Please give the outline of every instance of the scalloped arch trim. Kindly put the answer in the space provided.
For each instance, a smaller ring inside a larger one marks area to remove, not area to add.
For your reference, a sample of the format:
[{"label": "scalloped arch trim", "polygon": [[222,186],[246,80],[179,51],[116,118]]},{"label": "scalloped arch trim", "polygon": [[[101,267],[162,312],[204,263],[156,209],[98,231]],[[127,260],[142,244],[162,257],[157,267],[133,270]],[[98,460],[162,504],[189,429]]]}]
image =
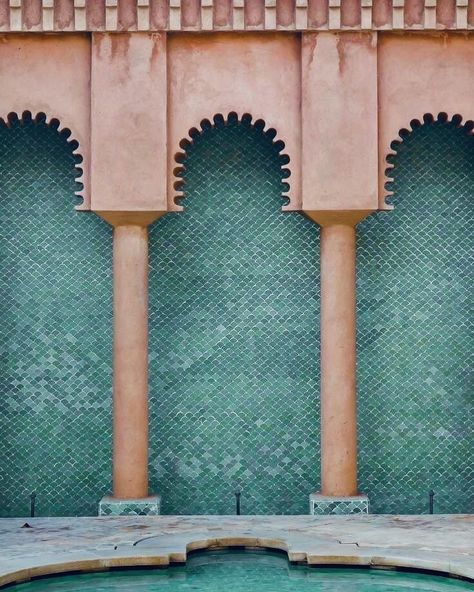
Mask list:
[{"label": "scalloped arch trim", "polygon": [[[212,121],[206,118],[200,121],[199,127],[194,127],[189,129],[187,137],[182,138],[179,143],[180,150],[174,154],[174,161],[176,164],[172,172],[173,178],[173,187],[174,193],[172,197],[172,204],[177,212],[184,209],[179,202],[186,197],[184,189],[185,181],[183,178],[186,169],[185,164],[187,157],[187,152],[194,143],[196,139],[206,133],[209,129],[219,127],[224,127],[231,123],[237,123],[246,125],[259,131],[271,141],[274,147],[276,147],[279,154],[281,165],[281,177],[284,188],[282,192],[282,199],[287,200],[288,205],[290,202],[291,165],[289,155],[284,152],[285,142],[279,137],[276,129],[268,125],[263,119],[259,118],[253,121],[252,115],[248,113],[242,113],[240,116],[237,112],[233,111],[225,116],[221,113],[217,113],[212,117]],[[286,209],[286,205],[283,205],[283,209]]]},{"label": "scalloped arch trim", "polygon": [[424,125],[431,125],[436,123],[445,124],[453,124],[459,129],[464,129],[468,135],[474,135],[474,121],[466,120],[463,124],[463,117],[459,114],[450,115],[445,112],[441,112],[435,117],[430,113],[425,113],[420,117],[411,119],[408,125],[399,129],[398,136],[391,141],[389,149],[386,153],[384,163],[385,165],[383,185],[384,189],[383,198],[383,202],[386,210],[390,210],[394,209],[394,205],[387,201],[391,199],[395,192],[386,186],[393,183],[394,179],[390,172],[395,168],[396,164],[393,160],[397,155],[398,151],[397,149],[403,141],[417,129]]},{"label": "scalloped arch trim", "polygon": [[82,186],[74,192],[75,196],[82,201],[75,205],[75,209],[79,211],[90,210],[85,197],[86,193],[84,169],[84,156],[80,148],[79,141],[75,138],[71,129],[61,123],[59,119],[54,117],[50,118],[43,112],[39,112],[33,117],[31,111],[26,110],[21,113],[21,117],[19,117],[17,112],[9,112],[6,117],[0,117],[0,125],[10,128],[17,122],[23,124],[32,122],[36,125],[42,123],[54,130],[66,140],[71,149],[72,154],[78,159],[74,166],[77,172],[75,179],[75,183]]}]

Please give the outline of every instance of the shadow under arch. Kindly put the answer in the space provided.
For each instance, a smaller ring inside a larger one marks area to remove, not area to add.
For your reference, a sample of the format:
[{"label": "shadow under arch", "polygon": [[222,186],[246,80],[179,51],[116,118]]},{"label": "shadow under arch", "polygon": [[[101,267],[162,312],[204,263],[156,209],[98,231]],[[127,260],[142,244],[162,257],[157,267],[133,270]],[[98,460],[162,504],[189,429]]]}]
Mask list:
[{"label": "shadow under arch", "polygon": [[358,248],[358,308],[360,488],[370,496],[372,509],[377,513],[422,513],[428,511],[428,491],[435,490],[435,513],[460,513],[472,511],[474,500],[474,465],[469,450],[474,433],[467,411],[472,405],[472,378],[468,377],[472,348],[472,256],[474,245],[472,237],[474,181],[474,139],[471,122],[461,125],[461,116],[436,118],[426,115],[423,123],[412,121],[412,132],[402,130],[390,161],[391,188],[395,204],[394,211],[374,214],[359,225]]},{"label": "shadow under arch", "polygon": [[58,133],[57,123],[24,115],[22,119],[11,117],[8,125],[0,125],[0,467],[2,485],[0,489],[0,515],[6,517],[29,515],[29,495],[35,490],[37,496],[36,515],[92,515],[97,512],[97,492],[106,492],[109,486],[109,445],[111,426],[110,410],[111,278],[111,230],[105,222],[91,213],[75,211],[70,205],[74,198],[79,158],[67,132]]},{"label": "shadow under arch", "polygon": [[[204,119],[200,122],[199,127],[194,127],[189,130],[187,138],[181,139],[179,146],[182,150],[175,153],[174,160],[177,165],[173,170],[173,174],[175,181],[173,185],[175,192],[173,200],[176,205],[181,206],[181,202],[185,197],[185,177],[187,155],[191,147],[207,132],[213,128],[218,130],[222,130],[229,126],[233,126],[240,125],[249,129],[253,129],[258,133],[262,134],[280,155],[281,179],[289,179],[291,175],[291,169],[284,166],[290,164],[290,157],[284,153],[285,143],[278,136],[277,130],[272,127],[268,127],[263,119],[256,119],[254,122],[251,114],[245,112],[241,117],[235,112],[231,112],[225,117],[220,113],[213,116],[212,122],[208,119]],[[286,194],[289,189],[289,182],[282,182],[282,197],[287,201],[284,205],[288,205],[290,199]]]},{"label": "shadow under arch", "polygon": [[22,112],[21,117],[15,112],[11,112],[4,118],[0,118],[0,127],[13,128],[17,126],[27,126],[32,124],[37,125],[44,126],[57,132],[62,139],[67,142],[75,163],[75,187],[74,194],[79,201],[75,205],[75,210],[82,210],[84,203],[84,167],[79,165],[83,164],[84,157],[78,140],[74,138],[73,133],[70,128],[66,126],[56,117],[49,118],[44,112],[39,112],[33,117],[32,112],[27,110]]},{"label": "shadow under arch", "polygon": [[150,228],[150,341],[151,487],[162,494],[164,514],[232,513],[235,508],[234,488],[242,487],[243,511],[253,513],[307,513],[308,494],[316,487],[319,476],[318,395],[319,228],[299,213],[282,212],[282,170],[281,147],[260,129],[237,119],[209,127],[188,146],[183,179],[186,184],[186,207],[183,213],[169,213]]},{"label": "shadow under arch", "polygon": [[459,114],[455,114],[451,117],[445,112],[440,112],[436,117],[430,113],[426,113],[420,118],[413,118],[410,122],[408,127],[402,127],[398,133],[398,137],[391,142],[390,149],[385,159],[387,166],[385,170],[385,182],[384,186],[385,202],[389,209],[394,208],[392,203],[394,192],[392,188],[394,179],[392,173],[396,163],[397,154],[402,143],[414,132],[423,126],[438,125],[446,125],[461,130],[468,136],[474,135],[474,121],[470,120],[463,121],[463,117]]}]

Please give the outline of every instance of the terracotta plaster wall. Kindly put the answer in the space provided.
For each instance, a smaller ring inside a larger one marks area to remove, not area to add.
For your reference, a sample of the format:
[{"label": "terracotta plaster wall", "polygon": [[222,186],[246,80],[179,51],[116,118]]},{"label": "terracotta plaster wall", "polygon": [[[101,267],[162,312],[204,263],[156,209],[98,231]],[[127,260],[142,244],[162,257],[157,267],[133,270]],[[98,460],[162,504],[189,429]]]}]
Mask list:
[{"label": "terracotta plaster wall", "polygon": [[375,33],[307,33],[303,35],[302,52],[302,119],[303,209],[308,212],[322,210],[369,210],[377,208],[377,38]]},{"label": "terracotta plaster wall", "polygon": [[67,128],[72,132],[71,139],[76,139],[80,146],[75,152],[84,157],[81,166],[84,174],[76,180],[83,183],[83,191],[75,192],[83,198],[83,204],[77,209],[89,209],[90,198],[89,176],[90,164],[90,44],[88,36],[76,34],[52,36],[22,35],[10,35],[3,35],[0,40],[0,116],[4,117],[13,112],[20,116],[25,111],[30,111],[34,117],[39,113],[44,113],[48,120],[59,119],[60,129]]},{"label": "terracotta plaster wall", "polygon": [[385,189],[385,183],[391,180],[385,173],[390,167],[386,160],[387,155],[395,154],[390,147],[392,141],[401,139],[399,133],[401,129],[410,129],[410,122],[415,119],[422,122],[424,114],[431,114],[436,118],[439,113],[446,113],[450,119],[458,113],[465,120],[474,120],[474,37],[457,34],[410,34],[402,35],[387,34],[380,37],[378,47],[379,73],[378,83],[379,89],[379,209],[391,209],[384,199],[392,193]]},{"label": "terracotta plaster wall", "polygon": [[128,33],[112,35],[95,33],[92,39],[92,153],[94,161],[92,172],[92,209],[101,211],[126,210],[151,211],[166,211],[166,178],[167,174],[166,145],[167,92],[166,87],[166,34]]},{"label": "terracotta plaster wall", "polygon": [[265,121],[265,129],[274,128],[289,158],[289,204],[283,208],[311,213],[323,210],[363,210],[385,209],[387,155],[391,153],[390,144],[411,121],[429,113],[436,117],[441,112],[474,120],[474,37],[459,33],[407,33],[345,32],[271,33],[151,33],[147,32],[40,35],[5,34],[0,45],[0,73],[2,106],[0,116],[27,110],[60,120],[60,127],[70,128],[83,158],[83,190],[77,193],[84,198],[81,208],[99,211],[155,211],[180,210],[174,199],[183,193],[175,188],[178,181],[176,155],[183,149],[180,144],[193,128],[201,130],[201,121],[232,112]]},{"label": "terracotta plaster wall", "polygon": [[171,173],[176,167],[175,155],[180,152],[179,144],[183,138],[189,138],[189,129],[200,128],[200,122],[205,119],[211,120],[217,113],[226,117],[231,112],[236,112],[239,117],[249,113],[254,121],[261,119],[265,121],[265,129],[274,128],[277,132],[276,140],[281,140],[286,144],[283,152],[289,156],[290,162],[287,166],[290,171],[288,196],[291,202],[283,209],[296,210],[301,208],[301,168],[300,53],[300,38],[295,34],[251,34],[241,35],[228,33],[207,35],[182,35],[170,36],[168,40],[168,76],[169,108],[168,131],[169,148],[168,165],[169,178],[168,187],[168,204],[170,210],[181,210],[175,203],[175,197],[183,194],[174,187],[178,179]]}]

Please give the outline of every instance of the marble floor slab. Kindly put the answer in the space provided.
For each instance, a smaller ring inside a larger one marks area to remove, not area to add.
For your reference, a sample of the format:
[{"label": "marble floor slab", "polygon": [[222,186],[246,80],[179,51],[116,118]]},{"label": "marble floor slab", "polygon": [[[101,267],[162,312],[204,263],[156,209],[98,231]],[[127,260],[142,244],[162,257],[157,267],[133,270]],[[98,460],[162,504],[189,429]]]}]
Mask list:
[{"label": "marble floor slab", "polygon": [[[393,515],[335,516],[326,517],[301,515],[297,516],[160,516],[152,517],[10,518],[0,519],[0,586],[16,581],[23,581],[35,576],[76,570],[84,571],[123,566],[164,566],[174,562],[185,562],[188,551],[213,547],[237,545],[276,548],[287,552],[290,560],[316,565],[341,564],[373,566],[421,568],[474,579],[474,515],[397,516]],[[26,521],[30,527],[24,527]]]}]

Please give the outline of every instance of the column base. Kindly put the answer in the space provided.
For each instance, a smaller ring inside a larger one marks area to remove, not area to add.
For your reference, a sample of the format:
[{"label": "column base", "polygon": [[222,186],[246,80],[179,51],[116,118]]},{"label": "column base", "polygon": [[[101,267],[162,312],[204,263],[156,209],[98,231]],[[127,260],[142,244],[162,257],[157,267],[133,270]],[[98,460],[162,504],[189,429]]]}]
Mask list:
[{"label": "column base", "polygon": [[99,503],[99,516],[155,516],[160,515],[161,499],[160,495],[150,496],[150,497],[135,499],[125,499],[115,498],[111,496],[104,496]]},{"label": "column base", "polygon": [[364,495],[350,496],[325,496],[318,493],[314,493],[309,496],[310,508],[310,515],[346,515],[369,514],[369,501],[368,496]]}]

